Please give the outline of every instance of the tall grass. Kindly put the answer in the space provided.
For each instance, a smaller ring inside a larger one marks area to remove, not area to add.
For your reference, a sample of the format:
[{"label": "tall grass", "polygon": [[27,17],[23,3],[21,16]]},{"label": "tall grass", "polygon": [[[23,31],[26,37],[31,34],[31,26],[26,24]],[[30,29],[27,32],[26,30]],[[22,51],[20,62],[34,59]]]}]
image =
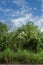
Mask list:
[{"label": "tall grass", "polygon": [[25,64],[23,63],[28,64],[28,63],[31,64],[36,64],[34,63],[39,64],[39,63],[42,64],[43,62],[43,50],[41,50],[41,51],[37,53],[32,53],[34,52],[27,50],[29,51],[25,50],[23,50],[17,49],[19,50],[15,53],[16,52],[9,50],[11,49],[7,49],[3,52],[0,52],[0,64],[2,60],[3,63],[20,63]]}]

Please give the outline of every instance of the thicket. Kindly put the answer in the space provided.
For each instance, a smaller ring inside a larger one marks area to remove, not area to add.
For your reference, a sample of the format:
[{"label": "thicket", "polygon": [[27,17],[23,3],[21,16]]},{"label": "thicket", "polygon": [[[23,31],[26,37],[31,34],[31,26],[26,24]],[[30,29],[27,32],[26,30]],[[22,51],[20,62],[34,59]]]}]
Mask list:
[{"label": "thicket", "polygon": [[35,63],[33,64],[38,63],[43,63],[43,32],[40,31],[39,27],[35,25],[31,22],[29,22],[25,25],[22,26],[17,29],[10,32],[9,33],[9,29],[7,25],[0,22],[0,64],[3,63],[27,63],[25,64],[30,63]]}]

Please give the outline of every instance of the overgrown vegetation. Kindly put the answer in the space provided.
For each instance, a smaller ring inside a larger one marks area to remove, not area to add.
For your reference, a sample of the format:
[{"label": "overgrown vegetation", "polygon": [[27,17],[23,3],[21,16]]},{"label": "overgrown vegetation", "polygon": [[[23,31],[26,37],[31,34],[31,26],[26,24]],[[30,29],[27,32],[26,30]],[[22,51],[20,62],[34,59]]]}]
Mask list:
[{"label": "overgrown vegetation", "polygon": [[34,63],[32,64],[38,63],[36,64],[41,63],[43,63],[43,32],[41,32],[39,28],[37,27],[39,26],[35,26],[32,22],[28,22],[27,24],[20,27],[18,29],[11,32],[8,32],[9,28],[8,30],[8,26],[2,23],[0,23],[0,63],[23,63],[21,64],[26,63],[26,64],[29,63]]}]

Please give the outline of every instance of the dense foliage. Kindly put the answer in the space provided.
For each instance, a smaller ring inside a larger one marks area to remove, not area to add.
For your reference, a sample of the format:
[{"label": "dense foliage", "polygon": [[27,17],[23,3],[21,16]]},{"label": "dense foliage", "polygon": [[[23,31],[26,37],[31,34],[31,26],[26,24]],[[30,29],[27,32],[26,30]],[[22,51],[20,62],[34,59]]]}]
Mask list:
[{"label": "dense foliage", "polygon": [[41,32],[39,28],[37,27],[39,26],[35,26],[32,22],[28,22],[27,24],[22,26],[15,30],[11,32],[8,31],[8,26],[6,24],[0,23],[0,63],[43,63],[43,32]]}]

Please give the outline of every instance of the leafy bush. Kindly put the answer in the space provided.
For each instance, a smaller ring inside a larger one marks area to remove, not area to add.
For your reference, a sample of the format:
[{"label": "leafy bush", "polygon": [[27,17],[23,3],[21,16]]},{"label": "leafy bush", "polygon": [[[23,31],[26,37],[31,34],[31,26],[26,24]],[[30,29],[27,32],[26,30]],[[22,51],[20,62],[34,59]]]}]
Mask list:
[{"label": "leafy bush", "polygon": [[[8,32],[7,26],[1,23],[0,24],[0,63],[18,63],[16,62],[21,63],[43,63],[43,49],[42,46],[43,48],[43,36],[41,37],[40,37],[42,33],[41,34],[39,28],[32,23],[28,23],[25,25],[24,25],[16,30],[11,32]],[[40,51],[39,51],[41,48],[42,50]],[[31,51],[30,52],[30,50],[31,50]],[[16,52],[15,53],[15,51],[16,51]],[[37,54],[37,52],[38,52],[38,53]]]},{"label": "leafy bush", "polygon": [[14,58],[14,52],[9,48],[5,50],[4,50],[2,54],[3,55],[1,59],[2,59],[2,62],[7,63],[12,63]]},{"label": "leafy bush", "polygon": [[43,51],[40,52],[36,54],[32,52],[26,50],[22,51],[24,50],[18,50],[18,51],[15,56],[16,60],[17,61],[21,63],[26,63],[26,64],[30,63],[34,64],[37,63],[35,64],[43,63]]},{"label": "leafy bush", "polygon": [[40,49],[40,43],[41,43],[39,38],[34,38],[30,39],[29,43],[29,47],[31,47],[31,48],[34,52],[38,52]]}]

